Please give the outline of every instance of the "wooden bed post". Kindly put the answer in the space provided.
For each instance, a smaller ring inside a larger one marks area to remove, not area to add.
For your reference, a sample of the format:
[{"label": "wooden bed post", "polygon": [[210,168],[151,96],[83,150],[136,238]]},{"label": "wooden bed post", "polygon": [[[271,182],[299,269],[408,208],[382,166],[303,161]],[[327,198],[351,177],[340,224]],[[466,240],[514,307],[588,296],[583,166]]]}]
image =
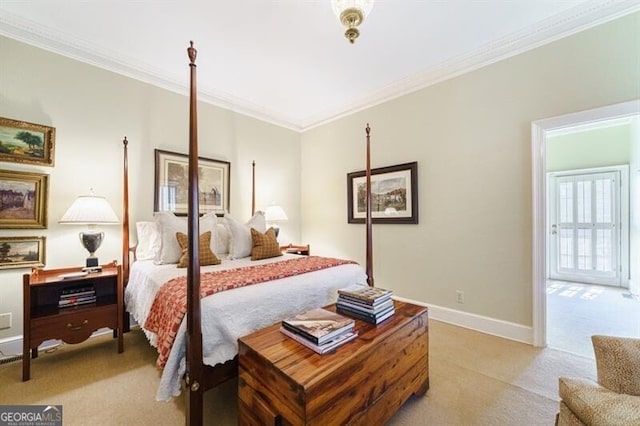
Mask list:
[{"label": "wooden bed post", "polygon": [[365,129],[366,133],[366,197],[365,195],[366,203],[366,266],[367,284],[372,287],[374,286],[373,269],[372,240],[372,217],[371,194],[371,178],[370,155],[370,128],[368,122]]},{"label": "wooden bed post", "polygon": [[123,208],[122,231],[122,270],[124,287],[128,283],[130,263],[129,254],[129,212],[128,201],[129,197],[128,192],[128,141],[126,135],[122,141],[124,154],[123,161],[124,161],[123,176]]},{"label": "wooden bed post", "polygon": [[203,379],[202,375],[203,356],[201,326],[200,283],[199,240],[199,200],[198,177],[198,158],[196,64],[197,51],[193,46],[192,40],[187,50],[190,61],[190,111],[189,134],[189,161],[188,222],[188,244],[189,256],[187,268],[187,333],[186,356],[186,371],[185,380],[187,396],[186,425],[195,426],[203,424]]},{"label": "wooden bed post", "polygon": [[[130,272],[130,248],[129,217],[129,210],[128,201],[129,197],[128,190],[128,141],[126,135],[122,141],[124,154],[123,159],[123,207],[122,230],[122,269],[123,285],[125,288],[128,283]],[[129,314],[125,309],[123,312],[123,328],[122,332],[130,332],[130,319]]]},{"label": "wooden bed post", "polygon": [[252,202],[251,217],[253,217],[255,213],[255,161],[256,160],[252,161]]}]

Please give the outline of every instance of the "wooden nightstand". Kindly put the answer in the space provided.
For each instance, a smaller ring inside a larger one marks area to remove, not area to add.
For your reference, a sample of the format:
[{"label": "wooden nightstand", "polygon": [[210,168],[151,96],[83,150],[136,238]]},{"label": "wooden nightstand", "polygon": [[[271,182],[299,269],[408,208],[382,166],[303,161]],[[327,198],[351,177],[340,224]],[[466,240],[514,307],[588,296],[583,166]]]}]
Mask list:
[{"label": "wooden nightstand", "polygon": [[303,255],[309,256],[310,254],[310,245],[298,245],[288,244],[290,245],[282,246],[280,248],[283,253],[285,253]]},{"label": "wooden nightstand", "polygon": [[118,340],[118,353],[123,352],[123,326],[124,298],[121,266],[114,263],[102,266],[102,272],[84,274],[79,268],[35,270],[30,274],[23,274],[23,327],[23,381],[29,380],[31,357],[37,358],[39,345],[50,339],[60,339],[67,343],[74,344],[82,342],[89,338],[94,331],[104,327],[112,328]]}]

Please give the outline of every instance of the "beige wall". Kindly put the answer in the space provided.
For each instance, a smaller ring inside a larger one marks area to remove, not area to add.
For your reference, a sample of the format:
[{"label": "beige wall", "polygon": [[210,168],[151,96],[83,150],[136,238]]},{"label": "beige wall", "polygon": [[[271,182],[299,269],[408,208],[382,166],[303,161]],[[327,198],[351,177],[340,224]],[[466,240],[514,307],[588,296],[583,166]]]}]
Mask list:
[{"label": "beige wall", "polygon": [[[302,133],[302,188],[303,240],[312,244],[316,253],[350,257],[364,262],[364,225],[346,224],[346,173],[365,168],[365,123],[372,126],[372,167],[379,167],[418,160],[420,224],[416,225],[374,225],[374,275],[378,286],[391,288],[398,296],[526,326],[532,325],[532,284],[531,121],[640,98],[640,15],[636,13],[363,111]],[[455,293],[459,289],[465,292],[465,304],[456,304]]]},{"label": "beige wall", "polygon": [[[126,135],[130,142],[129,146],[131,222],[151,219],[153,212],[154,148],[186,153],[188,136],[188,99],[184,96],[161,89],[5,38],[0,38],[0,116],[56,127],[55,168],[1,163],[0,169],[42,172],[50,174],[50,194],[48,206],[48,230],[0,230],[0,236],[24,236],[45,235],[47,239],[47,268],[81,266],[87,254],[76,237],[82,227],[58,225],[58,220],[76,197],[94,188],[95,193],[106,197],[119,215],[122,210],[122,139]],[[299,241],[300,229],[300,137],[298,133],[219,108],[201,104],[199,110],[199,155],[231,162],[231,214],[244,221],[251,213],[251,161],[255,159],[257,164],[257,207],[262,208],[273,200],[282,205],[291,219],[282,225],[282,241]],[[26,269],[0,270],[0,313],[12,312],[14,327],[0,331],[0,340],[22,335],[22,301],[21,278]],[[107,238],[96,254],[104,262],[120,258],[121,237],[119,227],[104,227]],[[200,80],[206,77],[206,72],[200,69]],[[188,74],[187,59],[185,55],[185,68]]]}]

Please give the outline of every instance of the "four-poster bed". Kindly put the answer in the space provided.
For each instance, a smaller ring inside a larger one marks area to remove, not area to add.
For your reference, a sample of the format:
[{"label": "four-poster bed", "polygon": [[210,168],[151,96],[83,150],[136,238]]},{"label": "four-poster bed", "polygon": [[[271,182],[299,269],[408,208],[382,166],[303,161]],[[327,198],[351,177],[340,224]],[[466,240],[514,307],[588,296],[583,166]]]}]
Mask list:
[{"label": "four-poster bed", "polygon": [[[197,123],[196,53],[192,43],[188,50],[191,74],[190,101],[188,214],[186,227],[188,259],[185,278],[177,277],[175,265],[160,265],[156,268],[151,260],[130,262],[128,184],[128,140],[124,139],[123,238],[123,277],[127,286],[126,295],[127,308],[138,321],[152,343],[160,349],[162,345],[155,334],[144,328],[155,306],[156,296],[166,281],[183,279],[182,284],[186,284],[186,303],[183,321],[179,321],[180,327],[173,330],[175,342],[164,355],[165,366],[158,399],[166,399],[176,395],[176,377],[184,377],[187,396],[187,423],[202,424],[202,395],[204,391],[237,375],[237,338],[303,310],[325,305],[335,300],[338,289],[356,285],[372,284],[371,265],[367,265],[368,277],[359,265],[344,261],[335,264],[314,256],[281,255],[283,260],[273,267],[279,259],[263,259],[248,267],[249,259],[229,260],[222,260],[220,267],[201,266],[201,220],[195,212],[199,211],[197,168],[198,160]],[[261,268],[275,270],[286,269],[287,262],[302,262],[303,257],[307,263],[324,263],[320,266],[308,265],[301,271],[302,275],[278,277],[276,273],[269,281],[260,284],[238,288],[233,284],[228,287],[234,289],[201,299],[201,293],[210,294],[209,287],[201,288],[201,280],[210,273],[210,268],[219,268],[215,273]],[[226,346],[214,337],[217,333],[226,337],[233,336],[233,342]],[[260,321],[245,319],[245,312],[254,308]],[[221,312],[228,317],[226,323],[218,317],[211,317],[210,311]],[[164,280],[146,275],[147,270],[159,271]],[[255,209],[255,190],[252,196],[252,214]],[[254,161],[252,182],[255,189],[255,165]],[[231,330],[227,323],[235,323]],[[186,347],[186,355],[179,349]],[[222,347],[216,348],[210,353],[211,346]],[[213,334],[214,342],[208,341]],[[155,300],[148,293],[149,288]],[[243,312],[241,318],[236,312]]]},{"label": "four-poster bed", "polygon": [[[274,299],[280,299],[280,305],[287,305],[281,301],[284,294],[300,294],[291,300],[298,310],[321,306],[335,299],[338,289],[351,285],[364,285],[367,278],[362,268],[350,261],[332,266],[324,266],[322,270],[308,269],[315,271],[304,274],[305,280],[294,277],[282,278],[260,284],[227,291],[201,301],[201,269],[207,271],[209,267],[202,267],[200,260],[201,249],[198,237],[201,233],[199,215],[191,213],[199,211],[197,168],[198,154],[197,119],[196,52],[192,43],[188,50],[191,71],[189,137],[189,177],[187,228],[187,245],[188,257],[186,277],[186,333],[182,336],[179,330],[175,342],[186,345],[186,356],[182,359],[180,351],[172,347],[173,352],[166,356],[167,365],[171,364],[170,370],[174,374],[165,374],[166,366],[161,381],[167,386],[159,390],[160,400],[176,395],[175,375],[184,372],[185,388],[187,395],[187,423],[192,424],[202,424],[202,395],[204,391],[237,375],[237,357],[232,357],[220,363],[218,359],[229,355],[212,355],[203,352],[203,308],[213,304],[214,309],[228,312],[234,301],[230,294],[240,294],[256,306],[272,306],[277,311]],[[127,150],[129,141],[125,138],[123,142],[124,156],[123,219],[123,275],[127,288],[127,310],[142,313],[143,321],[140,325],[144,327],[145,317],[149,312],[149,299],[144,300],[142,307],[135,305],[136,292],[141,292],[143,287],[154,287],[152,278],[139,282],[146,269],[156,269],[151,266],[151,261],[130,261],[131,251],[129,244],[128,157]],[[267,316],[267,323],[259,324],[252,329],[239,329],[234,348],[237,354],[237,337],[276,321]],[[161,265],[165,277],[175,274],[175,265]],[[296,261],[307,256],[285,255],[282,263]],[[278,320],[296,311],[285,310],[276,313]],[[295,286],[295,291],[279,289],[284,283]],[[274,259],[267,259],[256,262],[262,266],[267,267]],[[255,189],[255,163],[253,162],[252,184]],[[255,190],[252,195],[252,214],[255,210]],[[210,303],[209,299],[224,300],[218,303]],[[212,365],[204,362],[208,355]],[[257,296],[248,295],[255,291]],[[171,267],[174,272],[166,272]],[[226,269],[236,267],[227,265]],[[230,332],[225,329],[221,334]]]}]

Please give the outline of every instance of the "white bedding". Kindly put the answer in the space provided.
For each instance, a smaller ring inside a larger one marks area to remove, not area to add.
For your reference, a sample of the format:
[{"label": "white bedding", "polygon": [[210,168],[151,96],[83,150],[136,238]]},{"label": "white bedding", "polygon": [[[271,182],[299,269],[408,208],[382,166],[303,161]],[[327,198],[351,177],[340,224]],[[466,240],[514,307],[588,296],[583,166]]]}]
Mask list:
[{"label": "white bedding", "polygon": [[[201,300],[204,363],[212,366],[233,359],[238,349],[237,338],[281,320],[285,317],[310,309],[336,302],[338,289],[366,285],[366,276],[362,267],[356,264],[347,264],[321,270],[217,293]],[[162,285],[170,279],[182,275],[186,275],[186,269],[178,269],[175,264],[157,265],[150,260],[136,262],[132,265],[128,284],[125,291],[126,308],[140,325],[152,345],[156,347],[156,335],[143,328],[155,295]],[[186,322],[183,320],[163,372],[156,397],[157,400],[168,400],[180,394],[181,378],[185,372]],[[296,257],[295,254],[253,262],[248,258],[232,260],[223,260],[221,265],[201,267],[202,272],[281,261]]]}]

